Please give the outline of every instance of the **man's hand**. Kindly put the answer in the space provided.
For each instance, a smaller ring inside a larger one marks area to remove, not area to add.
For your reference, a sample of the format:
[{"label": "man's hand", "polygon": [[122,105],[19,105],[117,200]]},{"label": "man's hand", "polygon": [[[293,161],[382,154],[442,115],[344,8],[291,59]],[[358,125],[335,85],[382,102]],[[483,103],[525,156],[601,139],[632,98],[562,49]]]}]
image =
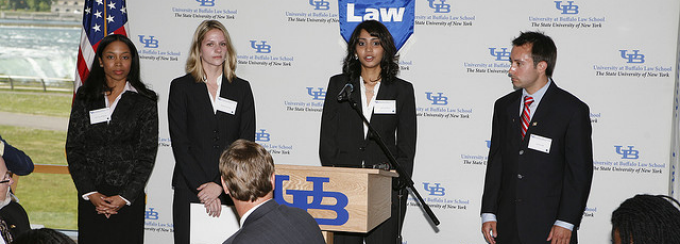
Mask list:
[{"label": "man's hand", "polygon": [[497,222],[495,221],[491,221],[483,223],[482,228],[482,232],[487,242],[491,244],[496,244],[495,239],[497,236],[497,232],[496,228]]},{"label": "man's hand", "polygon": [[551,244],[569,244],[572,232],[572,231],[562,227],[554,225],[551,230],[549,236],[548,235],[547,241],[551,241]]}]

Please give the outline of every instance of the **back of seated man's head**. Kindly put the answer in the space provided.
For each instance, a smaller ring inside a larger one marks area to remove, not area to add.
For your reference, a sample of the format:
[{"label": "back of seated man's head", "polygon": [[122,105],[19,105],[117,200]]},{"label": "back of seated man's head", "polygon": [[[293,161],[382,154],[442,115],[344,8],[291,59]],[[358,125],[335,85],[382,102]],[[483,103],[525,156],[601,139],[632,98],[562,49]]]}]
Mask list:
[{"label": "back of seated man's head", "polygon": [[612,214],[612,239],[615,244],[663,244],[680,243],[680,211],[676,206],[680,206],[678,201],[668,196],[658,195],[644,195],[640,194],[626,200]]},{"label": "back of seated man's head", "polygon": [[220,170],[222,178],[228,189],[230,196],[237,200],[246,201],[253,201],[264,196],[273,191],[273,185],[271,180],[274,173],[274,165],[272,156],[261,146],[254,142],[241,139],[232,143],[229,148],[222,153],[220,160]]}]

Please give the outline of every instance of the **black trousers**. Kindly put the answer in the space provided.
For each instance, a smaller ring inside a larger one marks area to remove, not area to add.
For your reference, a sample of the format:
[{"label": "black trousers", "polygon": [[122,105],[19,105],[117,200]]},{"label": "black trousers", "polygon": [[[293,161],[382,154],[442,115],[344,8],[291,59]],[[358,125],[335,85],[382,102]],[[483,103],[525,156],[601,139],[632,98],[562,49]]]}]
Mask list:
[{"label": "black trousers", "polygon": [[[94,205],[89,201],[85,200],[80,196],[78,196],[78,244],[118,244],[122,243],[131,244],[142,244],[144,240],[145,197],[143,193],[134,199],[127,199],[133,202],[131,206],[125,206],[120,209],[117,214],[111,215],[108,219],[102,214],[98,214]],[[109,196],[118,194],[105,190],[98,189],[99,193]]]}]

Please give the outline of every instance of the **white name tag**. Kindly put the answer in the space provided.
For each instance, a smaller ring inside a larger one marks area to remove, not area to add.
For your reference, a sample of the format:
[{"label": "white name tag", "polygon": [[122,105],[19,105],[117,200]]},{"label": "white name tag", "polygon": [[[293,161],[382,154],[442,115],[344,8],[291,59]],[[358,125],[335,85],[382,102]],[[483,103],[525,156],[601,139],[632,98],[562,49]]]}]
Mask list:
[{"label": "white name tag", "polygon": [[376,100],[375,103],[374,110],[374,114],[396,114],[396,100]]},{"label": "white name tag", "polygon": [[96,124],[109,121],[110,119],[110,115],[109,108],[101,108],[103,109],[94,110],[89,112],[90,120],[90,124]]},{"label": "white name tag", "polygon": [[533,134],[531,134],[530,137],[528,145],[529,148],[532,149],[542,152],[547,153],[549,153],[552,140],[552,139],[545,137]]},{"label": "white name tag", "polygon": [[216,103],[215,102],[216,108],[217,110],[226,113],[234,115],[237,107],[237,102],[232,100],[220,97],[218,97]]}]

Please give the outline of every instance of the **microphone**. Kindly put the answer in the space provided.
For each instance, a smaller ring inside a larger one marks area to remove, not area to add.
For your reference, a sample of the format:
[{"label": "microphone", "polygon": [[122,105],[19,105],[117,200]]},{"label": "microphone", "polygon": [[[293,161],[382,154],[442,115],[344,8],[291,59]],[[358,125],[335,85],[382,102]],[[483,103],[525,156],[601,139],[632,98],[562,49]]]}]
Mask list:
[{"label": "microphone", "polygon": [[338,95],[338,100],[339,102],[343,101],[348,100],[353,91],[354,88],[352,84],[351,83],[347,83],[343,88]]}]

